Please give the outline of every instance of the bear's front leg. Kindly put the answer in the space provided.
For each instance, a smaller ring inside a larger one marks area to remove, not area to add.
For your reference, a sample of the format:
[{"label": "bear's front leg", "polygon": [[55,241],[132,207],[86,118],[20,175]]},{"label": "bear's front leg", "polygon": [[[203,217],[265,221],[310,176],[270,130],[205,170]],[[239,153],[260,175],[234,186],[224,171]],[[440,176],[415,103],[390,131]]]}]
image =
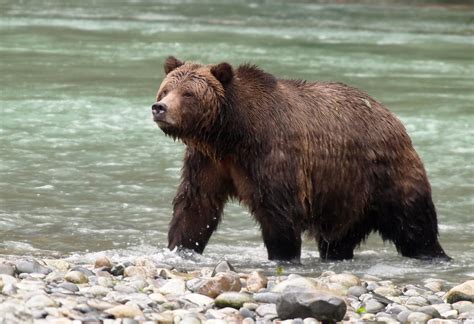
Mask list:
[{"label": "bear's front leg", "polygon": [[173,202],[174,207],[173,216],[170,225],[168,236],[169,243],[168,248],[172,250],[177,247],[180,249],[191,249],[201,254],[219,223],[224,205],[228,198],[231,187],[231,183],[227,178],[222,169],[208,157],[196,150],[188,148],[186,152],[184,164],[182,172],[182,179],[176,196]]},{"label": "bear's front leg", "polygon": [[290,214],[280,214],[278,210],[267,208],[258,209],[255,214],[260,224],[262,231],[262,235],[265,246],[267,250],[269,260],[282,261],[286,261],[294,263],[300,263],[301,246],[302,242],[301,235],[301,230],[291,217]]}]

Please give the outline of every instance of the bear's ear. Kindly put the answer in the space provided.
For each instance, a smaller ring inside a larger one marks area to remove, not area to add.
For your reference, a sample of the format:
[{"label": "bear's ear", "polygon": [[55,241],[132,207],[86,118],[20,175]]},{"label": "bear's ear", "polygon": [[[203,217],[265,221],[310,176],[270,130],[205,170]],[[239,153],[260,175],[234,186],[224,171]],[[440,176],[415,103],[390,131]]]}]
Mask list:
[{"label": "bear's ear", "polygon": [[234,75],[232,67],[229,63],[224,62],[217,65],[213,66],[210,70],[214,77],[224,86],[228,85],[232,80]]},{"label": "bear's ear", "polygon": [[173,56],[170,56],[166,58],[164,65],[164,70],[166,75],[168,74],[175,69],[183,65],[185,63],[177,59]]}]

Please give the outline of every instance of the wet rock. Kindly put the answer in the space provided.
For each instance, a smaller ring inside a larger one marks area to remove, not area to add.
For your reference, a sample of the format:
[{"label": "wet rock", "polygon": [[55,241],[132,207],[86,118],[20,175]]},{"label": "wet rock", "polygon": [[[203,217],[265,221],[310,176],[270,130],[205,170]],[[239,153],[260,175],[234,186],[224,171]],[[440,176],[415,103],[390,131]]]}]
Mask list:
[{"label": "wet rock", "polygon": [[407,321],[413,323],[417,323],[419,322],[424,323],[431,319],[432,317],[429,315],[428,314],[416,311],[409,314],[407,318]]},{"label": "wet rock", "polygon": [[37,260],[20,260],[15,262],[16,272],[17,274],[24,273],[40,273],[46,275],[53,271],[50,268],[46,267],[38,262]]},{"label": "wet rock", "polygon": [[102,267],[108,268],[112,268],[112,263],[108,257],[104,256],[101,256],[96,259],[94,264],[94,268],[104,268]]},{"label": "wet rock", "polygon": [[73,271],[68,272],[63,278],[69,282],[76,284],[84,284],[89,282],[89,280],[87,276],[82,272],[73,270]]},{"label": "wet rock", "polygon": [[249,275],[246,282],[246,287],[248,291],[253,292],[257,292],[261,289],[266,287],[267,285],[268,280],[267,278],[262,272],[258,271],[254,271],[249,274]]},{"label": "wet rock", "polygon": [[352,296],[359,297],[367,292],[367,290],[365,287],[361,286],[351,286],[347,291],[347,295]]},{"label": "wet rock", "polygon": [[225,273],[218,273],[215,277],[209,278],[198,278],[190,280],[187,283],[188,289],[194,292],[214,298],[224,292],[235,291],[240,291],[241,287],[240,277],[236,274],[231,272]]},{"label": "wet rock", "polygon": [[141,310],[136,306],[132,305],[119,305],[105,310],[104,313],[110,314],[116,318],[133,318],[137,316],[143,316],[143,314]]},{"label": "wet rock", "polygon": [[170,279],[160,288],[159,288],[158,292],[164,295],[170,295],[179,296],[184,294],[186,290],[186,288],[185,281],[181,279]]},{"label": "wet rock", "polygon": [[57,304],[54,300],[43,294],[38,294],[40,295],[35,295],[31,297],[27,300],[25,304],[27,307],[43,309],[47,307],[53,307],[57,306]]},{"label": "wet rock", "polygon": [[459,285],[454,287],[446,294],[445,298],[447,302],[451,304],[455,303],[459,301],[467,301],[474,302],[474,280],[469,280]]},{"label": "wet rock", "polygon": [[302,318],[313,317],[320,321],[339,321],[343,319],[347,308],[345,301],[335,295],[323,292],[284,292],[276,305],[278,316],[282,319]]},{"label": "wet rock", "polygon": [[8,275],[10,276],[14,276],[15,272],[15,269],[13,265],[4,263],[5,264],[0,264],[0,274]]},{"label": "wet rock", "polygon": [[216,307],[221,308],[230,307],[235,309],[239,309],[244,305],[242,304],[252,302],[254,301],[251,295],[246,293],[232,292],[225,292],[221,294],[214,300],[214,302]]},{"label": "wet rock", "polygon": [[218,273],[227,272],[236,272],[235,268],[227,261],[224,260],[224,261],[219,262],[215,267],[212,272],[212,275],[210,276],[214,276]]}]

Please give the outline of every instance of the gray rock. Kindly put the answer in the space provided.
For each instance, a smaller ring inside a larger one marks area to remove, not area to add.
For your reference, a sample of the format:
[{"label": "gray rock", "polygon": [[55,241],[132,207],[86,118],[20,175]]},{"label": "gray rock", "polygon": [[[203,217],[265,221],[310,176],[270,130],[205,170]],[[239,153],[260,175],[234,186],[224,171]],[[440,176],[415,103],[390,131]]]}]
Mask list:
[{"label": "gray rock", "polygon": [[366,287],[368,291],[373,291],[379,287],[380,287],[378,283],[374,282],[370,282],[366,285],[368,286]]},{"label": "gray rock", "polygon": [[441,314],[442,318],[449,319],[457,319],[458,315],[458,311],[453,309],[442,313]]},{"label": "gray rock", "polygon": [[345,302],[340,298],[334,295],[324,292],[290,292],[282,294],[276,305],[278,316],[283,320],[287,319],[313,317],[320,321],[339,321],[343,319],[347,309]]},{"label": "gray rock", "polygon": [[77,271],[83,273],[86,277],[95,276],[95,273],[92,271],[84,267],[80,266],[76,266],[72,268],[71,271]]},{"label": "gray rock", "polygon": [[405,305],[410,308],[410,306],[413,307],[419,307],[426,306],[428,305],[428,301],[423,297],[419,296],[412,296],[414,297],[409,297],[406,302]]},{"label": "gray rock", "polygon": [[218,273],[225,272],[236,272],[235,268],[227,261],[224,260],[224,261],[219,262],[215,267],[212,272],[212,275],[210,276],[214,276]]},{"label": "gray rock", "polygon": [[52,272],[53,271],[49,268],[44,266],[37,261],[35,260],[22,260],[15,262],[16,272],[17,274],[24,273],[40,273],[46,275]]},{"label": "gray rock", "polygon": [[397,316],[397,320],[402,323],[406,323],[408,318],[408,317],[412,312],[408,310],[400,312]]},{"label": "gray rock", "polygon": [[8,264],[4,263],[6,264],[0,264],[0,274],[8,275],[10,276],[14,276],[15,272],[15,269],[13,265]]},{"label": "gray rock", "polygon": [[391,304],[386,307],[386,312],[389,314],[393,315],[397,315],[403,311],[408,311],[408,308],[402,305],[396,304]]},{"label": "gray rock", "polygon": [[[469,311],[471,312],[465,312],[458,315],[458,319],[461,320],[463,320],[465,324],[473,324],[474,322],[474,311]],[[470,320],[470,322],[468,321],[466,320]]]},{"label": "gray rock", "polygon": [[385,309],[385,305],[381,303],[374,299],[369,299],[365,304],[365,308],[367,313],[372,313],[374,314],[380,311]]},{"label": "gray rock", "polygon": [[5,285],[4,285],[2,289],[1,288],[1,293],[7,296],[11,296],[16,294],[18,290],[15,284],[9,283]]},{"label": "gray rock", "polygon": [[363,294],[367,293],[367,289],[365,287],[361,286],[353,286],[349,288],[347,292],[347,295],[352,296],[359,297]]},{"label": "gray rock", "polygon": [[430,305],[439,304],[443,304],[444,302],[441,298],[435,295],[429,295],[425,297]]},{"label": "gray rock", "polygon": [[57,306],[57,303],[53,300],[47,296],[42,294],[38,294],[40,295],[35,295],[28,299],[25,304],[27,307],[34,308],[43,309],[46,307],[53,307]]},{"label": "gray rock", "polygon": [[259,303],[272,303],[276,304],[279,298],[280,298],[280,294],[271,292],[264,292],[262,293],[255,293],[253,296],[254,300]]},{"label": "gray rock", "polygon": [[214,302],[216,307],[221,308],[229,307],[237,309],[240,309],[243,305],[245,303],[254,302],[254,301],[251,295],[246,293],[232,292],[225,292],[221,294],[214,300]]},{"label": "gray rock", "polygon": [[127,293],[134,293],[138,291],[136,288],[137,287],[133,287],[126,284],[118,284],[114,286],[114,290],[118,292]]},{"label": "gray rock", "polygon": [[267,318],[271,317],[272,318],[276,318],[277,316],[276,304],[261,304],[256,310],[256,312],[259,316]]},{"label": "gray rock", "polygon": [[452,305],[451,304],[439,303],[441,304],[436,304],[430,305],[434,308],[441,314],[445,313],[446,312],[451,310],[452,309]]},{"label": "gray rock", "polygon": [[417,309],[417,312],[421,312],[427,314],[431,316],[431,318],[441,318],[441,316],[439,312],[432,306],[424,306]]},{"label": "gray rock", "polygon": [[432,317],[429,315],[425,313],[421,312],[413,312],[408,315],[407,320],[409,322],[419,322],[424,323],[431,319]]},{"label": "gray rock", "polygon": [[63,282],[58,285],[58,288],[60,288],[68,290],[72,292],[78,292],[79,290],[79,289],[76,284],[74,284],[71,282]]},{"label": "gray rock", "polygon": [[472,302],[466,301],[460,301],[452,304],[452,308],[455,309],[461,314],[461,313],[472,312],[474,311],[474,305]]},{"label": "gray rock", "polygon": [[244,318],[254,318],[255,316],[255,315],[252,311],[245,307],[241,307],[239,310],[239,312],[242,316]]}]

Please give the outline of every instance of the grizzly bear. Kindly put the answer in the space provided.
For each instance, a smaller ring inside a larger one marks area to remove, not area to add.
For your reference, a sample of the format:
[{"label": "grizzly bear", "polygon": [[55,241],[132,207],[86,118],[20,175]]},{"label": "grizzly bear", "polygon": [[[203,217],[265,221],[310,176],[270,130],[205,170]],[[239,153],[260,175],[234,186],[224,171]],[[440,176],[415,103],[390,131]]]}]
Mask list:
[{"label": "grizzly bear", "polygon": [[438,240],[437,215],[432,201],[430,185],[422,162],[415,151],[404,127],[393,113],[365,93],[341,83],[278,79],[254,65],[242,65],[235,69],[230,64],[204,65],[181,61],[169,56],[164,63],[165,76],[151,110],[154,120],[164,133],[183,142],[186,146],[181,182],[173,202],[174,210],[169,231],[169,249],[189,249],[202,253],[210,237],[219,224],[224,206],[229,199],[237,199],[249,209],[261,228],[264,243],[270,260],[299,262],[301,250],[302,236],[304,232],[315,238],[322,259],[340,260],[353,258],[353,250],[372,232],[379,232],[383,240],[392,241],[402,256],[421,259],[448,258]]}]

